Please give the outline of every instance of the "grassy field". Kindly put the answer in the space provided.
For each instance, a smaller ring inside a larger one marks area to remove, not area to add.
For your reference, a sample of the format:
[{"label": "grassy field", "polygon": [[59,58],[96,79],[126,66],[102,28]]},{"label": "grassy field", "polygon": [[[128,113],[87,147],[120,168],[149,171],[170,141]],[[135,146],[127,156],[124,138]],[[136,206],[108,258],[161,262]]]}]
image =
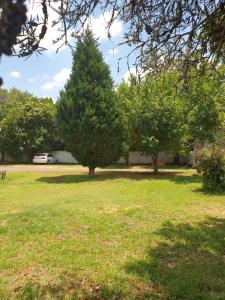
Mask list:
[{"label": "grassy field", "polygon": [[10,173],[5,180],[0,182],[0,299],[163,299],[218,299],[225,299],[225,194],[207,194],[201,188],[201,179],[193,174],[193,170],[179,170],[153,177],[150,173],[114,172],[99,173],[92,180],[83,174],[75,174],[70,171],[45,173]]}]

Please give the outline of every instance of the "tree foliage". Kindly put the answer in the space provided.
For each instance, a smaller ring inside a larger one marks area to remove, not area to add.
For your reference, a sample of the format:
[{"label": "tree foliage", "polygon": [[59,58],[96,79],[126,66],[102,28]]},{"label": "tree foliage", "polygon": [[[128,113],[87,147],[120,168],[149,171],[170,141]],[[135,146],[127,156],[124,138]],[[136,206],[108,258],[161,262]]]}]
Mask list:
[{"label": "tree foliage", "polygon": [[187,80],[186,89],[184,92],[185,109],[186,121],[189,126],[189,133],[191,139],[197,142],[203,143],[208,142],[212,142],[215,136],[215,134],[219,129],[221,125],[222,119],[222,114],[224,110],[224,103],[225,92],[224,87],[225,71],[224,66],[222,66],[213,72],[208,72],[203,75],[205,76],[198,77],[195,70],[190,70]]},{"label": "tree foliage", "polygon": [[[224,126],[225,115],[224,106],[225,93],[224,82],[224,65],[221,65],[218,69],[205,72],[202,76],[198,76],[196,70],[192,69],[188,72],[183,91],[183,106],[185,118],[186,132],[184,139],[184,148],[189,156],[192,152],[192,165],[198,166],[198,162],[201,148],[206,144],[210,143],[214,143],[216,137],[219,131],[221,131]],[[210,65],[209,63],[208,69],[210,69]]]},{"label": "tree foliage", "polygon": [[172,70],[165,72],[161,72],[155,75],[149,74],[145,75],[140,82],[132,76],[128,85],[124,82],[120,84],[118,91],[120,98],[123,99],[124,110],[127,116],[128,122],[130,149],[135,149],[152,156],[154,167],[154,172],[158,173],[158,160],[159,152],[167,152],[174,153],[179,150],[182,138],[185,130],[183,108],[183,102],[181,97],[182,83],[179,79],[179,72]]},{"label": "tree foliage", "polygon": [[[110,29],[113,23],[117,20],[122,20],[125,25],[125,30],[123,42],[121,42],[133,47],[128,55],[137,49],[137,64],[147,65],[149,71],[149,57],[156,54],[158,58],[162,57],[161,63],[165,64],[169,64],[176,59],[182,60],[186,66],[189,64],[197,63],[203,59],[209,59],[212,61],[216,61],[224,56],[225,36],[224,30],[225,14],[225,4],[224,0],[199,0],[195,1],[177,0],[144,0],[140,2],[128,0],[119,1],[115,0],[83,0],[79,1],[69,0],[41,0],[37,3],[42,7],[42,14],[36,16],[35,7],[31,17],[26,20],[26,9],[23,2],[28,3],[24,1],[1,0],[0,5],[3,9],[0,18],[0,23],[4,24],[1,39],[9,42],[1,44],[0,53],[11,54],[12,46],[16,44],[19,48],[19,56],[29,56],[35,52],[39,53],[43,50],[40,46],[40,42],[45,38],[46,33],[51,26],[60,26],[59,37],[54,37],[54,41],[59,44],[59,49],[63,44],[68,45],[70,30],[76,38],[80,34],[86,26],[89,19],[92,14],[102,12],[111,12],[111,18],[107,21],[108,34],[110,38]],[[52,8],[56,13],[56,17],[52,24],[48,24],[48,18]],[[5,52],[5,46],[11,50]],[[198,51],[198,56],[192,55]],[[19,38],[15,40],[16,35]],[[7,17],[12,15],[15,17]]]},{"label": "tree foliage", "polygon": [[176,71],[169,71],[165,73],[160,73],[156,76],[148,75],[143,83],[141,94],[142,100],[142,105],[138,115],[139,125],[139,130],[141,138],[140,150],[141,150],[147,155],[151,155],[153,160],[154,172],[158,173],[158,158],[159,152],[174,152],[176,147],[178,148],[184,132],[183,112],[182,101],[179,94],[182,83],[178,83],[179,75]]},{"label": "tree foliage", "polygon": [[180,72],[173,68],[163,71],[159,71],[154,74],[147,74],[138,81],[132,78],[129,83],[122,82],[119,86],[117,92],[122,102],[128,124],[129,137],[128,141],[130,148],[142,151],[146,154],[151,155],[155,166],[155,172],[157,172],[157,160],[159,152],[167,152],[175,154],[173,155],[182,154],[190,155],[193,151],[195,161],[197,162],[198,152],[205,143],[213,143],[218,132],[223,132],[225,123],[225,110],[224,101],[225,97],[224,80],[224,66],[222,65],[214,71],[209,63],[210,72],[206,72],[200,77],[195,69],[190,69],[185,79],[181,81]]},{"label": "tree foliage", "polygon": [[1,106],[2,108],[2,116],[0,122],[0,150],[3,155],[7,154],[19,162],[25,154],[31,160],[36,152],[50,151],[54,147],[62,144],[58,136],[58,131],[56,125],[56,109],[52,99],[39,99],[28,93],[19,91],[13,88],[12,90],[8,91],[5,99]]},{"label": "tree foliage", "polygon": [[222,136],[223,143],[221,142],[221,138],[220,136],[220,140],[213,144],[208,144],[204,146],[200,153],[199,166],[201,168],[203,180],[203,187],[208,190],[215,191],[225,191],[225,142],[224,144],[225,138],[223,137]]},{"label": "tree foliage", "polygon": [[124,126],[126,131],[126,137],[123,156],[124,156],[127,165],[129,165],[129,155],[130,151],[137,150],[140,142],[140,138],[138,130],[138,112],[142,104],[140,100],[139,90],[139,83],[137,79],[133,76],[131,76],[128,83],[123,80],[117,87],[116,92],[119,103],[120,104],[123,117]]},{"label": "tree foliage", "polygon": [[[1,58],[2,54],[8,55],[12,55],[13,51],[13,46],[15,46],[17,42],[17,38],[22,32],[22,28],[25,24],[27,18],[26,17],[27,8],[26,7],[23,3],[25,1],[21,0],[14,0],[16,1],[8,0],[1,0],[0,3],[0,56]],[[2,80],[0,77],[0,85],[2,84]]]},{"label": "tree foliage", "polygon": [[95,167],[104,167],[113,162],[117,161],[122,153],[124,137],[124,132],[123,123],[121,119],[120,110],[113,87],[113,83],[108,66],[104,63],[102,54],[98,49],[97,43],[89,29],[87,29],[84,36],[78,40],[77,47],[73,55],[73,62],[72,73],[69,80],[65,86],[65,90],[60,93],[60,99],[58,102],[58,122],[60,131],[67,148],[82,165],[88,166],[90,175],[93,175]]}]

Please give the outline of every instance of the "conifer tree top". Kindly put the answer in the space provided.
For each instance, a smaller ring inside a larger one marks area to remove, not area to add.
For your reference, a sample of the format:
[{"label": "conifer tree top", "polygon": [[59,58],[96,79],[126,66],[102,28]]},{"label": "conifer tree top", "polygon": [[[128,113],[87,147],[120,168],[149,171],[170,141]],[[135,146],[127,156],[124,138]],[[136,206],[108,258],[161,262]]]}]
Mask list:
[{"label": "conifer tree top", "polygon": [[79,80],[87,82],[94,83],[99,86],[106,88],[113,88],[113,81],[111,77],[110,70],[108,66],[104,61],[103,56],[101,52],[98,47],[99,45],[92,32],[88,27],[83,36],[79,38],[77,44],[76,49],[73,53],[73,57],[72,74],[70,77],[69,84],[79,79]]},{"label": "conifer tree top", "polygon": [[121,156],[124,138],[124,130],[119,108],[117,103],[109,68],[104,61],[103,56],[98,47],[98,43],[88,27],[83,36],[78,40],[76,49],[73,54],[73,61],[72,72],[63,92],[61,92],[58,104],[58,118],[61,134],[68,149],[81,164],[89,167],[90,172],[93,173],[96,167],[104,167],[118,160]]}]

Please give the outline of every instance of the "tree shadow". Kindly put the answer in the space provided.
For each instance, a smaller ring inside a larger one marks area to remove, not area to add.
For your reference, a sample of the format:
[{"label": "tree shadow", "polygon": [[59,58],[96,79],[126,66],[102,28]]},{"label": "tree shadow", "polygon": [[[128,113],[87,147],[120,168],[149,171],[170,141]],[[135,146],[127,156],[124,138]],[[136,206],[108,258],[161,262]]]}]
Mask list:
[{"label": "tree shadow", "polygon": [[[177,184],[186,184],[197,183],[201,184],[202,182],[202,177],[203,176],[194,174],[190,176],[188,176],[180,174],[176,174],[173,176],[169,176],[168,179],[173,182]],[[198,188],[195,188],[191,190],[194,192],[201,193],[201,194],[209,196],[225,196],[225,191],[212,191],[205,189],[202,187]]]},{"label": "tree shadow", "polygon": [[98,175],[97,175],[93,177],[88,177],[88,175],[83,174],[79,175],[81,174],[77,175],[67,175],[51,176],[47,176],[41,177],[36,179],[36,181],[44,183],[53,184],[62,184],[81,183],[86,182],[101,181],[106,179],[102,177]]},{"label": "tree shadow", "polygon": [[[97,172],[94,177],[90,177],[86,174],[76,174],[72,175],[72,174],[53,176],[46,176],[37,178],[36,181],[44,183],[53,184],[64,184],[92,182],[105,181],[110,180],[125,179],[137,181],[144,180],[167,180],[179,185],[198,184],[202,184],[202,177],[198,175],[185,175],[185,171],[176,171],[178,170],[170,171],[162,171],[158,174],[154,174],[150,171],[145,171],[141,172],[141,171],[136,172],[127,170],[121,171],[108,170],[101,172]],[[204,195],[210,196],[221,196],[225,195],[225,191],[217,192],[209,191],[201,187],[202,188],[191,188],[191,191],[194,192],[200,193]]]},{"label": "tree shadow", "polygon": [[[120,179],[141,180],[148,180],[155,179],[159,180],[164,179],[173,180],[177,183],[184,183],[197,182],[200,180],[192,176],[184,176],[184,171],[163,171],[156,175],[151,172],[145,171],[141,172],[141,171],[136,172],[127,170],[121,171],[108,170],[101,172],[97,172],[94,177],[90,177],[86,174],[70,174],[55,176],[46,176],[35,179],[40,182],[52,184],[66,184],[75,183],[90,182],[110,180]],[[181,176],[183,178],[177,178]]]},{"label": "tree shadow", "polygon": [[57,300],[65,299],[78,300],[76,299],[97,300],[115,299],[116,300],[123,299],[123,292],[119,285],[115,289],[106,285],[91,282],[86,279],[79,279],[75,276],[70,274],[64,273],[66,274],[62,274],[58,283],[49,283],[45,285],[37,282],[28,282],[25,286],[17,287],[14,291],[14,299],[32,300],[51,299],[59,299]]},{"label": "tree shadow", "polygon": [[190,300],[203,299],[225,299],[225,219],[220,218],[208,217],[202,222],[192,224],[186,223],[175,225],[170,222],[165,223],[161,229],[154,233],[161,239],[158,243],[149,247],[146,259],[134,261],[126,264],[125,268],[126,272],[134,274],[149,283],[153,284],[153,289],[152,293],[148,295],[150,299],[186,299]]},{"label": "tree shadow", "polygon": [[175,176],[168,176],[168,179],[173,182],[177,184],[184,184],[197,183],[201,183],[202,181],[202,180],[201,176],[193,174],[194,175],[182,175],[185,173],[177,172],[177,173],[173,175]]},{"label": "tree shadow", "polygon": [[225,191],[213,191],[205,189],[203,187],[201,188],[196,189],[193,191],[200,193],[204,195],[211,196],[225,196]]}]

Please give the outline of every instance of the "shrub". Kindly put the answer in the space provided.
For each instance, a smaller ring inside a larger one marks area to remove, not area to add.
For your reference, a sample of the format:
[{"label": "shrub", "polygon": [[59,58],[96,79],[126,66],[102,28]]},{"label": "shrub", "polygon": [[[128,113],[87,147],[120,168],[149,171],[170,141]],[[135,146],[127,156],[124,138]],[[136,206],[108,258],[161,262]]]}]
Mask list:
[{"label": "shrub", "polygon": [[217,145],[211,145],[203,148],[203,149],[200,156],[199,163],[200,169],[201,167],[203,182],[203,187],[208,190],[215,191],[224,191],[225,189],[225,153],[224,149]]}]

